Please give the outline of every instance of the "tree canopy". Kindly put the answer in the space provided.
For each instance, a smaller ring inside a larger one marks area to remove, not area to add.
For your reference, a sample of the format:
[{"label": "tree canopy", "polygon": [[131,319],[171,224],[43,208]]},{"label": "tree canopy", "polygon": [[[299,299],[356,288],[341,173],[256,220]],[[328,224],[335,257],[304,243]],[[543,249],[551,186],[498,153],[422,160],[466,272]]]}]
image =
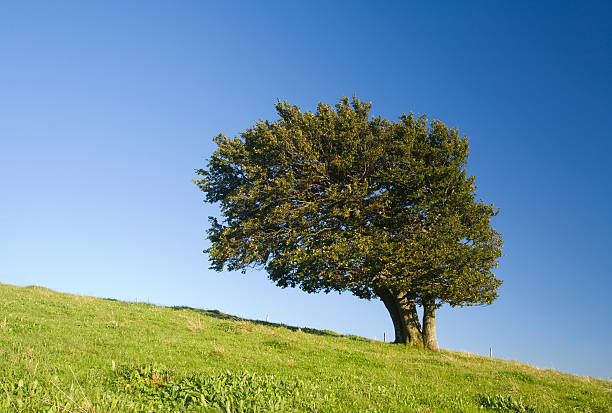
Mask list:
[{"label": "tree canopy", "polygon": [[[316,112],[302,112],[297,106],[279,101],[276,106],[279,117],[277,121],[260,121],[233,139],[221,134],[214,138],[217,148],[195,182],[204,193],[207,202],[221,204],[221,218],[211,217],[209,258],[214,269],[245,270],[250,267],[263,268],[279,287],[298,287],[308,292],[349,291],[361,298],[381,298],[394,322],[396,340],[438,349],[435,333],[435,309],[444,303],[454,306],[489,304],[497,297],[497,290],[501,283],[492,272],[501,254],[501,235],[490,226],[490,218],[498,213],[494,207],[477,198],[474,176],[467,176],[468,139],[440,121],[429,121],[426,116],[403,115],[396,121],[370,116],[371,105],[355,98],[341,98],[335,107],[319,103]],[[423,328],[419,323],[416,305],[424,306]]]}]

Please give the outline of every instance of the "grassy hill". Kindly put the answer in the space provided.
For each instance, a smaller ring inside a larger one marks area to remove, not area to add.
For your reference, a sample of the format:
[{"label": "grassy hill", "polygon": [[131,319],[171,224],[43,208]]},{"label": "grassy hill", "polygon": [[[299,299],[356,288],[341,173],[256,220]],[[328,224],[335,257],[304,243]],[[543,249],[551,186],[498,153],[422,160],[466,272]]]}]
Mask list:
[{"label": "grassy hill", "polygon": [[41,287],[17,287],[0,284],[0,411],[102,412],[135,411],[324,412],[468,412],[475,411],[558,412],[562,411],[601,412],[612,411],[612,382],[539,369],[523,364],[450,351],[435,353],[324,331],[302,329],[241,319],[217,312],[185,308],[172,308],[57,293]]}]

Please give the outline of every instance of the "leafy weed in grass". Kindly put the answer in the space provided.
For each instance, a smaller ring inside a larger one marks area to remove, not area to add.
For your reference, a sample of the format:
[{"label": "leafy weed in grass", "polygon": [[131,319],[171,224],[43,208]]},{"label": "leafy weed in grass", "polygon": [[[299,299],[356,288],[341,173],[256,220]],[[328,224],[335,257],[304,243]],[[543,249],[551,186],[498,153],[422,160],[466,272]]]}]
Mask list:
[{"label": "leafy weed in grass", "polygon": [[148,365],[129,368],[118,368],[117,381],[120,389],[125,389],[132,398],[135,405],[146,408],[162,408],[170,411],[192,409],[209,409],[240,413],[263,412],[279,412],[286,411],[288,402],[296,397],[304,388],[301,382],[282,380],[270,375],[244,372],[238,373],[226,372],[214,375],[192,375],[184,377],[178,376],[170,371]]},{"label": "leafy weed in grass", "polygon": [[531,413],[536,413],[538,412],[537,408],[531,405],[525,404],[521,398],[515,398],[511,396],[496,395],[492,396],[485,395],[480,397],[480,405],[483,407],[494,410],[498,410],[506,412]]}]

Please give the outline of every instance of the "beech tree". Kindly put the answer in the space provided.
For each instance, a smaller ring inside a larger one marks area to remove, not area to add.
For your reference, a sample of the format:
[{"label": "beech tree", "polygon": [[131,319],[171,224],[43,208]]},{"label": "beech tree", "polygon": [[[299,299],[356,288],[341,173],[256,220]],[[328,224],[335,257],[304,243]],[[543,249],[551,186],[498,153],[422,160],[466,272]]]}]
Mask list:
[{"label": "beech tree", "polygon": [[[303,112],[296,106],[283,102],[277,102],[278,121],[260,121],[233,139],[221,134],[213,138],[218,147],[203,169],[195,170],[201,177],[194,181],[204,193],[207,202],[221,204],[221,217],[210,217],[208,236],[212,246],[206,251],[214,270],[245,270],[252,267],[265,269],[271,280],[281,287],[298,287],[307,292],[349,291],[363,299],[379,298],[388,310],[394,325],[396,342],[416,345],[438,350],[435,327],[435,310],[445,303],[454,306],[491,304],[501,283],[492,272],[501,254],[501,235],[490,226],[490,218],[497,213],[494,207],[478,199],[473,176],[468,176],[465,170],[468,154],[468,139],[439,121],[429,121],[425,116],[403,115],[396,121],[370,117],[371,105],[354,98],[341,98],[335,107],[319,104],[316,112]],[[422,327],[417,312],[418,304],[424,308]]]}]

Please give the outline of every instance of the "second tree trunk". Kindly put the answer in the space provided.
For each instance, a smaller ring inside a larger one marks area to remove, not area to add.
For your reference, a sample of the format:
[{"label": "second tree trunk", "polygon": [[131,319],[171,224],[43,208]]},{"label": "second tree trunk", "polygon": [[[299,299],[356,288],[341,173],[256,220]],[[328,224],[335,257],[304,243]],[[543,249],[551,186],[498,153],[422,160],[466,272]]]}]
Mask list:
[{"label": "second tree trunk", "polygon": [[436,311],[435,299],[430,298],[423,300],[424,315],[423,316],[423,338],[424,346],[430,350],[439,351],[439,347],[438,345],[435,324],[435,309]]}]

